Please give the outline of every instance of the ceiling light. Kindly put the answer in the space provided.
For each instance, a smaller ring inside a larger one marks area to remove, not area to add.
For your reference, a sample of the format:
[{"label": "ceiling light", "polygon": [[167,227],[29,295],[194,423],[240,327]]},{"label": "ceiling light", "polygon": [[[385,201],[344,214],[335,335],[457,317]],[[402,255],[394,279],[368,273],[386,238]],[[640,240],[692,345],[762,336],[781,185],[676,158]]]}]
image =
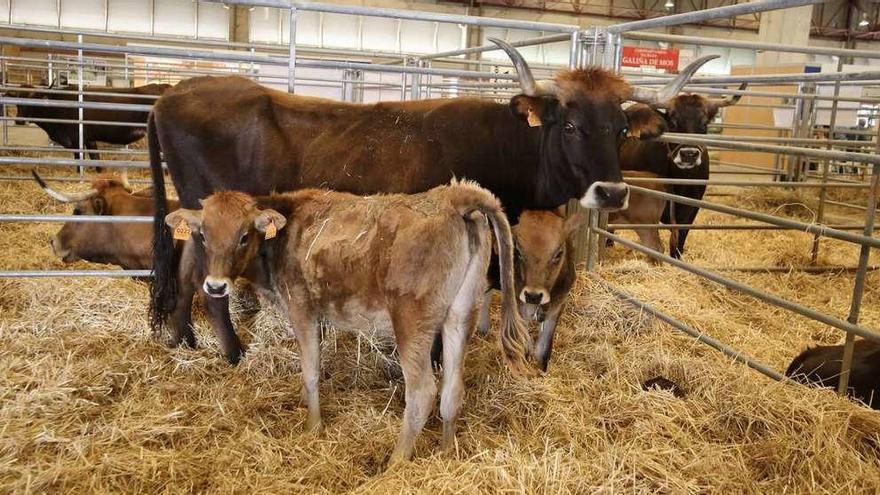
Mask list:
[{"label": "ceiling light", "polygon": [[674,7],[674,3],[673,0],[666,0],[666,2],[664,6],[665,8],[670,9]]},{"label": "ceiling light", "polygon": [[862,16],[862,17],[859,23],[858,24],[859,27],[866,27],[870,24],[867,18],[867,14],[863,11]]}]

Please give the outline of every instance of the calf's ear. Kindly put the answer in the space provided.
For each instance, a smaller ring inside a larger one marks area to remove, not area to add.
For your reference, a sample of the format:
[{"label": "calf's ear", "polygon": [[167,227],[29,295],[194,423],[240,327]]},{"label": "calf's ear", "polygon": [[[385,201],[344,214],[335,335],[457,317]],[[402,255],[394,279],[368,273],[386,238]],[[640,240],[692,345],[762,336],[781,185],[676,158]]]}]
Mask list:
[{"label": "calf's ear", "polygon": [[558,102],[555,98],[538,96],[529,96],[522,94],[512,97],[509,104],[510,109],[514,116],[527,123],[532,127],[536,127],[550,123],[553,119],[553,111]]},{"label": "calf's ear", "polygon": [[[254,226],[257,231],[264,234],[270,233],[273,227],[276,230],[281,230],[287,224],[287,218],[275,210],[271,209],[265,209],[260,211],[254,220]],[[269,225],[275,225],[272,227]]]},{"label": "calf's ear", "polygon": [[165,218],[165,223],[173,229],[177,228],[183,221],[193,233],[199,231],[202,223],[202,210],[178,209],[168,214]]}]

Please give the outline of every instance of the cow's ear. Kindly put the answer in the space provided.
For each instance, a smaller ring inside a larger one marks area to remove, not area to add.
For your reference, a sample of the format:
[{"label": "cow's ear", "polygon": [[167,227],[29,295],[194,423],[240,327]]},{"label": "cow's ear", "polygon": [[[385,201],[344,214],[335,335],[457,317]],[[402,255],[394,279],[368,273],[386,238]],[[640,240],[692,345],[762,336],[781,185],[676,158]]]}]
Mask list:
[{"label": "cow's ear", "polygon": [[182,222],[187,226],[188,226],[191,232],[199,232],[202,222],[202,211],[198,210],[182,209],[182,208],[169,213],[165,218],[165,224],[174,229],[178,228]]},{"label": "cow's ear", "polygon": [[641,104],[635,104],[624,110],[628,121],[628,128],[627,137],[642,139],[652,139],[666,132],[667,128],[666,118],[657,110],[647,105]]},{"label": "cow's ear", "polygon": [[552,122],[555,108],[558,102],[555,98],[549,97],[528,96],[523,94],[512,97],[509,106],[514,116],[527,123],[532,127],[544,125]]},{"label": "cow's ear", "polygon": [[564,225],[564,229],[566,237],[572,235],[580,226],[584,224],[586,217],[585,210],[579,208],[577,211],[569,215],[565,220]]},{"label": "cow's ear", "polygon": [[275,233],[285,227],[287,220],[285,216],[272,209],[265,209],[260,211],[254,220],[254,226],[257,231],[263,234],[265,234],[267,239],[274,237]]}]

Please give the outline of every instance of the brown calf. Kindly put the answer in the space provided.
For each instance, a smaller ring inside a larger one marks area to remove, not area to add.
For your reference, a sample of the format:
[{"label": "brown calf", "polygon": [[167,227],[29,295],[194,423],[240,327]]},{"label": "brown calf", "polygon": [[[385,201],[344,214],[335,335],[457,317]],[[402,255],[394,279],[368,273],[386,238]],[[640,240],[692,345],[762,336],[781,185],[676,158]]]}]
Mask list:
[{"label": "brown calf", "polygon": [[[150,269],[152,265],[152,252],[153,228],[151,224],[135,223],[67,222],[51,240],[52,252],[66,263],[80,260],[117,265],[125,269]],[[49,187],[36,172],[32,172],[35,179],[47,195],[61,202],[74,204],[73,215],[126,216],[150,216],[154,214],[152,187],[133,193],[124,172],[122,176],[104,174],[93,180],[89,191],[78,193],[62,193]],[[177,209],[177,201],[167,201],[169,209]]]},{"label": "brown calf", "polygon": [[[802,383],[816,385],[836,389],[839,383],[844,345],[820,346],[806,350],[794,359],[786,371],[786,375]],[[875,409],[880,409],[880,343],[868,340],[859,340],[854,342],[854,352],[850,375],[848,394]]]},{"label": "brown calf", "polygon": [[[521,214],[518,224],[512,228],[515,250],[515,286],[519,301],[519,309],[523,318],[539,322],[540,330],[535,349],[535,358],[541,370],[546,372],[549,362],[558,319],[565,304],[576,277],[572,234],[583,219],[582,215],[578,214],[565,218],[564,207],[554,210],[526,210]],[[490,293],[486,292],[478,326],[479,332],[483,335],[488,334]]]},{"label": "brown calf", "polygon": [[[609,214],[609,223],[646,224],[659,224],[668,201],[658,198],[641,193],[636,190],[631,190],[629,206],[626,210]],[[656,251],[663,252],[658,229],[635,229],[642,244]],[[649,172],[626,171],[623,178],[657,178],[657,175]],[[669,189],[664,184],[646,183],[639,183],[635,185],[649,189],[665,192]],[[669,240],[672,247],[677,241],[677,232],[673,230]]]},{"label": "brown calf", "polygon": [[490,193],[472,183],[455,183],[412,196],[399,195],[363,196],[307,188],[290,194],[256,198],[237,192],[218,192],[202,201],[202,210],[181,209],[166,216],[166,223],[181,234],[191,231],[196,242],[188,243],[203,249],[206,271],[202,290],[214,298],[227,298],[234,279],[246,273],[257,262],[268,276],[258,284],[271,291],[287,312],[300,346],[303,375],[303,394],[308,407],[307,429],[315,430],[321,427],[318,387],[319,369],[319,321],[326,320],[341,328],[365,328],[395,336],[406,386],[404,424],[391,459],[392,463],[410,458],[415,441],[433,408],[436,392],[429,353],[435,336],[442,330],[444,371],[441,401],[444,447],[452,447],[463,394],[462,368],[466,342],[485,286],[491,246],[490,222],[498,241],[503,299],[501,342],[509,367],[529,374],[531,345],[527,330],[517,314],[513,280],[513,252],[510,228],[498,200]]}]

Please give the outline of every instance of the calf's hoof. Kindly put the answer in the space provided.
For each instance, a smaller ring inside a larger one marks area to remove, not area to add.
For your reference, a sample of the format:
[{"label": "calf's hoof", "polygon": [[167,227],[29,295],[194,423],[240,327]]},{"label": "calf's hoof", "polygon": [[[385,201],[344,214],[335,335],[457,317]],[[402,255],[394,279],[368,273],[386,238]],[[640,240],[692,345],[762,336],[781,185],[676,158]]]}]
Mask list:
[{"label": "calf's hoof", "polygon": [[443,421],[443,431],[441,443],[441,450],[445,452],[451,452],[455,450],[456,425],[453,421]]},{"label": "calf's hoof", "polygon": [[311,435],[319,435],[323,430],[323,423],[320,418],[314,419],[309,417],[306,422],[304,433]]},{"label": "calf's hoof", "polygon": [[245,355],[245,350],[242,348],[237,348],[225,354],[225,358],[230,364],[234,366],[238,365],[241,359]]}]

